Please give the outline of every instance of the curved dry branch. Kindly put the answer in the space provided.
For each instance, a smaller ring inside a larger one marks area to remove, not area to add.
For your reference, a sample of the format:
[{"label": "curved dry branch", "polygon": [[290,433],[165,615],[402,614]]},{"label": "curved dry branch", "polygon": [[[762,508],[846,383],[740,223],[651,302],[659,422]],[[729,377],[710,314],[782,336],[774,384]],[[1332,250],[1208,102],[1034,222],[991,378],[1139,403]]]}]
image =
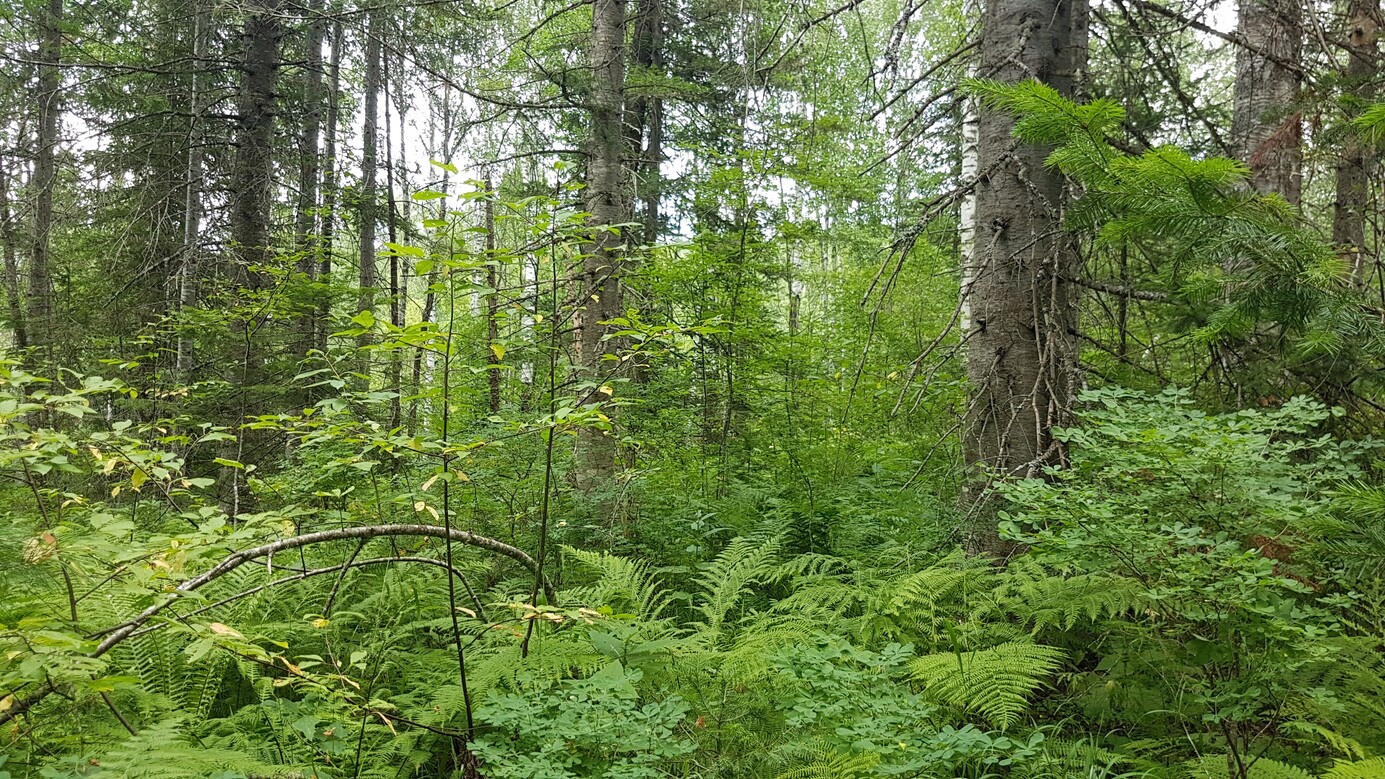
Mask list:
[{"label": "curved dry branch", "polygon": [[[167,597],[125,622],[94,634],[93,638],[105,636],[87,657],[94,658],[101,657],[141,628],[151,619],[178,601],[183,594],[194,591],[249,562],[282,552],[321,543],[343,540],[403,536],[421,536],[448,539],[515,559],[537,577],[541,573],[535,559],[519,548],[494,539],[465,531],[428,525],[398,524],[333,529],[283,539],[233,553],[209,570],[180,584]],[[50,683],[23,700],[15,700],[11,706],[0,713],[0,726],[24,714],[56,689]],[[556,592],[545,578],[542,584],[550,603],[557,603]]]},{"label": "curved dry branch", "polygon": [[[477,594],[459,571],[442,560],[423,556],[402,555],[374,558],[363,560],[352,560],[335,565],[313,569],[298,571],[290,575],[275,579],[225,597],[217,601],[183,614],[182,618],[196,616],[275,587],[300,581],[321,575],[340,572],[349,569],[401,563],[415,563],[435,566],[449,571],[461,580],[471,600],[479,620],[486,621],[484,609]],[[161,629],[172,623],[162,622],[136,629],[129,637],[133,639]]]}]

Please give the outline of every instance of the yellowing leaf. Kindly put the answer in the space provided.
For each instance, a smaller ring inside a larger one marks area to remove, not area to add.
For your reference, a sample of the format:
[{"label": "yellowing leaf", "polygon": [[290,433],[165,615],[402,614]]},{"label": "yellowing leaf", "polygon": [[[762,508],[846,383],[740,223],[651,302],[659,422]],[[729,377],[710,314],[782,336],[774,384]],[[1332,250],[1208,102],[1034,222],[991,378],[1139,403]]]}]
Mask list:
[{"label": "yellowing leaf", "polygon": [[216,622],[212,622],[207,626],[214,634],[238,638],[244,637],[243,635],[234,629],[222,623]]},{"label": "yellowing leaf", "polygon": [[502,344],[494,343],[489,346],[497,361],[503,360],[506,350]]}]

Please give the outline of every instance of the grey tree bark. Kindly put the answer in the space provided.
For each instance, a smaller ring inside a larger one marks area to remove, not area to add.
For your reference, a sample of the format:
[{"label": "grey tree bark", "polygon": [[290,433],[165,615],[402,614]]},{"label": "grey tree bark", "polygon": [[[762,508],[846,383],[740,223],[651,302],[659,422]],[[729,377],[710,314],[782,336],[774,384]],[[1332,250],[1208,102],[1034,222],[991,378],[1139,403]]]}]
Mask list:
[{"label": "grey tree bark", "polygon": [[57,160],[62,94],[61,64],[63,0],[49,0],[43,7],[39,22],[41,41],[38,52],[37,131],[37,146],[31,184],[35,194],[33,239],[27,272],[27,301],[26,324],[30,345],[45,348],[53,342],[54,293],[51,272],[51,239],[53,224],[53,205],[57,174]]},{"label": "grey tree bark", "polygon": [[1297,107],[1302,44],[1302,3],[1298,0],[1240,0],[1238,8],[1238,30],[1244,45],[1237,48],[1231,145],[1238,155],[1252,170],[1251,184],[1257,192],[1278,192],[1290,203],[1299,204],[1302,192],[1302,117]]},{"label": "grey tree bark", "polygon": [[[323,144],[324,150],[322,164],[320,231],[319,248],[320,259],[319,278],[329,282],[333,269],[333,258],[338,199],[337,133],[341,110],[341,61],[345,46],[343,22],[339,19],[333,23],[328,70],[326,121]],[[318,307],[318,321],[315,338],[318,349],[326,353],[328,334],[332,331],[328,323],[331,315],[331,296],[323,294]]]},{"label": "grey tree bark", "polygon": [[272,253],[271,219],[273,204],[273,149],[276,118],[276,91],[280,66],[279,44],[283,31],[279,15],[280,0],[261,0],[251,11],[245,22],[244,33],[246,48],[242,63],[242,77],[238,102],[237,150],[231,184],[230,227],[237,254],[237,264],[233,271],[233,280],[257,289],[265,283],[265,275],[258,269],[268,264]]},{"label": "grey tree bark", "polygon": [[[302,99],[305,109],[300,128],[298,194],[295,210],[295,249],[297,253],[296,272],[310,280],[316,278],[319,265],[318,255],[321,250],[321,231],[317,229],[321,158],[319,148],[324,108],[322,47],[326,32],[326,21],[320,17],[309,22],[305,38],[305,61]],[[305,356],[316,344],[314,313],[306,312],[297,321],[299,356]]]},{"label": "grey tree bark", "polygon": [[[973,258],[962,302],[969,313],[966,348],[967,370],[972,389],[964,425],[965,457],[971,479],[964,500],[969,517],[962,534],[970,552],[999,554],[1006,550],[996,534],[990,490],[994,480],[1035,475],[1046,465],[1060,463],[1063,454],[1052,430],[1067,423],[1076,378],[1075,317],[1076,291],[1066,279],[1076,276],[1078,256],[1074,242],[1062,233],[1059,222],[1068,193],[1062,177],[1042,164],[1050,149],[1012,142],[1013,117],[984,106],[977,116],[977,169],[985,172],[976,187]],[[985,0],[979,72],[1010,84],[1033,77],[1071,96],[1086,63],[1086,0]]]},{"label": "grey tree bark", "polygon": [[[203,63],[206,58],[209,34],[207,14],[202,1],[193,0],[191,28],[193,61],[190,72],[188,137],[184,173],[184,186],[182,250],[177,272],[178,309],[182,311],[192,307],[196,294],[196,284],[201,236],[203,160]],[[180,376],[187,376],[192,367],[193,338],[185,328],[179,330],[176,346],[175,365]]]},{"label": "grey tree bark", "polygon": [[[376,249],[378,210],[377,180],[379,131],[378,127],[379,93],[382,78],[379,11],[371,11],[369,19],[365,52],[365,67],[363,104],[364,116],[362,139],[362,182],[360,192],[359,266],[357,311],[374,311],[377,281],[377,256]],[[360,346],[370,343],[368,336],[361,336]],[[363,356],[361,361],[369,372],[369,360]]]},{"label": "grey tree bark", "polygon": [[16,219],[11,209],[10,196],[10,173],[5,160],[0,158],[0,250],[3,254],[4,283],[14,348],[20,351],[27,349],[28,343],[18,265],[18,238],[15,226]]},{"label": "grey tree bark", "polygon": [[500,372],[501,358],[497,348],[499,344],[499,290],[501,285],[496,236],[497,225],[494,200],[495,192],[491,173],[486,171],[484,185],[487,196],[484,203],[485,243],[487,261],[486,282],[487,363],[489,368],[488,383],[488,408],[491,414],[499,413],[501,405],[501,376]]},{"label": "grey tree bark", "polygon": [[[627,147],[638,154],[635,164],[635,193],[640,203],[639,221],[643,229],[642,241],[647,245],[656,241],[661,230],[660,201],[662,189],[660,168],[663,157],[664,111],[662,98],[656,94],[630,93],[628,97],[626,126],[628,135]],[[664,15],[663,0],[640,0],[635,15],[630,59],[633,67],[658,75],[664,69]]]},{"label": "grey tree bark", "polygon": [[[629,174],[625,165],[626,139],[623,126],[625,94],[626,0],[594,0],[589,62],[593,78],[588,98],[590,130],[588,145],[585,208],[591,215],[589,221],[594,233],[591,245],[587,246],[583,269],[583,306],[579,342],[579,361],[590,378],[596,379],[617,347],[605,338],[606,329],[598,323],[623,314],[621,278],[625,269],[625,245],[628,239],[613,227],[630,221],[632,194]],[[579,439],[579,486],[586,490],[601,487],[615,471],[615,440],[600,431],[585,429]],[[592,400],[604,400],[607,396],[598,390]]]},{"label": "grey tree bark", "polygon": [[[1333,240],[1350,268],[1353,281],[1359,285],[1366,280],[1367,252],[1365,237],[1365,221],[1368,199],[1367,183],[1375,161],[1371,147],[1357,138],[1349,137],[1336,164]],[[1358,105],[1370,102],[1375,96],[1374,80],[1377,75],[1378,35],[1381,13],[1380,0],[1350,0],[1347,11],[1346,49],[1349,57],[1343,76],[1343,89]],[[1360,111],[1350,110],[1352,116]]]}]

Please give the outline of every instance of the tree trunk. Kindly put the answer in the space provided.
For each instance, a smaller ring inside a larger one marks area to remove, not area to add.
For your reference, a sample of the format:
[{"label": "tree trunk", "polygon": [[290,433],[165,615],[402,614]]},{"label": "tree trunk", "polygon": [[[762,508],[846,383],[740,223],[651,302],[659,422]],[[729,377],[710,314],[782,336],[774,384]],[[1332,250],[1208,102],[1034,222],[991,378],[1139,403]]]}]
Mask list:
[{"label": "tree trunk", "polygon": [[[1356,137],[1348,137],[1336,166],[1336,197],[1334,207],[1333,240],[1350,268],[1353,281],[1359,286],[1365,281],[1367,261],[1365,234],[1365,218],[1367,207],[1367,183],[1374,158],[1369,146]],[[1343,88],[1351,100],[1349,115],[1357,115],[1360,106],[1370,102],[1375,94],[1373,81],[1376,73],[1378,27],[1381,17],[1380,0],[1349,0],[1346,45],[1349,61],[1343,76]]]},{"label": "tree trunk", "polygon": [[[390,244],[398,245],[398,207],[395,199],[396,187],[396,173],[391,136],[391,113],[390,88],[392,83],[398,89],[390,70],[388,59],[383,59],[382,86],[384,101],[384,136],[386,185],[385,189],[387,237]],[[393,327],[402,329],[404,325],[404,311],[401,285],[400,258],[398,251],[390,251],[388,264],[389,282],[389,308],[390,322]],[[389,429],[399,429],[402,421],[402,353],[398,348],[389,351],[390,390],[393,395],[390,401]],[[400,133],[402,139],[403,131],[401,116]],[[396,467],[400,461],[394,460]]]},{"label": "tree trunk", "polygon": [[[970,552],[1002,554],[988,492],[993,480],[1034,475],[1044,466],[1060,462],[1061,450],[1051,431],[1067,422],[1075,380],[1076,352],[1074,341],[1076,293],[1066,279],[1074,276],[1078,259],[1073,242],[1060,231],[1059,220],[1066,197],[1064,179],[1043,164],[1049,148],[1012,144],[1013,117],[1002,111],[983,107],[977,118],[977,163],[983,176],[976,190],[974,259],[963,302],[970,314],[966,362],[972,391],[964,427],[965,457],[972,481],[964,498],[971,518],[963,532]],[[985,0],[980,73],[1010,84],[1035,77],[1070,96],[1086,60],[1086,0]]]},{"label": "tree trunk", "polygon": [[[357,310],[374,312],[377,280],[376,255],[376,224],[378,217],[377,171],[378,165],[378,102],[381,79],[381,57],[379,11],[371,11],[369,19],[365,51],[364,114],[362,141],[362,182],[359,197],[360,230],[359,235],[359,269]],[[369,357],[362,352],[361,359],[364,373],[369,374]],[[362,335],[358,345],[364,347],[370,343],[369,335]]]},{"label": "tree trunk", "polygon": [[484,206],[484,215],[486,231],[485,241],[487,266],[487,285],[486,306],[488,350],[487,357],[488,366],[489,410],[491,414],[498,414],[501,404],[501,387],[499,341],[499,289],[500,283],[497,259],[496,225],[493,182],[488,171],[484,184],[487,195]]},{"label": "tree trunk", "polygon": [[[316,278],[319,265],[320,231],[316,229],[318,214],[318,189],[321,176],[319,146],[323,116],[323,64],[321,51],[326,31],[326,21],[319,17],[309,22],[305,44],[305,67],[302,96],[304,108],[299,140],[299,167],[298,196],[295,209],[295,248],[297,256],[295,271],[309,281]],[[298,332],[298,355],[304,358],[315,345],[315,318],[311,312],[304,312],[295,326]]]},{"label": "tree trunk", "polygon": [[1302,140],[1301,115],[1297,107],[1302,29],[1302,4],[1297,0],[1240,0],[1238,11],[1238,30],[1245,44],[1237,49],[1231,145],[1252,170],[1251,183],[1255,190],[1262,193],[1279,192],[1289,203],[1298,204],[1301,198]]},{"label": "tree trunk", "polygon": [[49,0],[43,8],[40,25],[41,41],[38,54],[39,68],[38,93],[38,136],[32,183],[35,194],[33,240],[28,270],[27,331],[30,344],[44,348],[54,342],[53,322],[54,294],[51,273],[51,238],[53,223],[53,205],[57,174],[57,163],[62,93],[61,59],[63,0]]},{"label": "tree trunk", "polygon": [[0,249],[3,253],[4,282],[8,308],[8,313],[13,334],[13,347],[20,352],[28,348],[28,342],[19,277],[17,253],[18,241],[10,201],[9,172],[4,159],[0,157]]},{"label": "tree trunk", "polygon": [[[188,136],[184,175],[184,187],[182,251],[177,273],[178,310],[183,313],[194,304],[201,235],[203,161],[202,140],[203,136],[202,113],[204,108],[202,75],[209,34],[207,14],[201,2],[194,0],[192,9],[191,48],[193,59],[190,76]],[[179,329],[175,351],[175,364],[178,375],[186,380],[192,366],[192,338],[185,324]]]},{"label": "tree trunk", "polygon": [[[635,168],[635,189],[641,204],[640,222],[643,230],[642,240],[646,244],[656,243],[661,227],[659,208],[661,193],[660,164],[663,157],[663,105],[661,97],[632,92],[628,97],[627,147],[638,153]],[[662,0],[640,0],[635,17],[631,57],[632,65],[653,75],[662,75],[663,65],[664,14]]]},{"label": "tree trunk", "polygon": [[[333,25],[331,36],[332,43],[328,73],[328,89],[323,161],[322,200],[319,247],[320,257],[319,279],[325,283],[331,283],[338,197],[337,133],[340,117],[341,87],[340,80],[342,55],[345,47],[343,23],[338,19]],[[316,337],[317,348],[325,353],[327,349],[327,338],[332,329],[330,324],[332,296],[324,292],[318,306],[318,319]]]},{"label": "tree trunk", "polygon": [[279,14],[279,0],[261,0],[253,9],[245,22],[244,33],[246,48],[242,64],[242,78],[238,103],[238,125],[237,149],[231,183],[230,222],[231,236],[236,248],[238,261],[232,277],[235,282],[258,289],[267,282],[263,269],[269,263],[272,248],[271,219],[273,204],[273,148],[276,117],[276,91],[280,65],[279,46],[282,30]]},{"label": "tree trunk", "polygon": [[[615,363],[603,359],[616,351],[616,345],[602,338],[606,333],[600,322],[623,314],[621,278],[624,267],[624,245],[629,237],[618,234],[613,226],[628,222],[631,210],[630,186],[624,163],[626,140],[623,132],[626,28],[625,0],[594,0],[590,57],[593,79],[588,99],[590,128],[585,205],[594,234],[583,266],[583,310],[581,316],[579,360],[591,380],[601,380],[603,371]],[[580,466],[577,481],[584,491],[607,484],[615,469],[615,439],[599,430],[584,429],[579,439]],[[606,401],[609,395],[599,390],[591,398],[593,402]]]}]

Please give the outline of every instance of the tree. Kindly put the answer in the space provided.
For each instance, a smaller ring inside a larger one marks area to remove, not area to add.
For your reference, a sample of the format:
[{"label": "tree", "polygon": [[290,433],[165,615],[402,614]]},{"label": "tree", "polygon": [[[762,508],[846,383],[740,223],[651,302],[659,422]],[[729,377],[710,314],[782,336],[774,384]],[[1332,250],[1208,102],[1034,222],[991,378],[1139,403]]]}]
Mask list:
[{"label": "tree", "polygon": [[246,47],[241,62],[241,80],[237,105],[237,149],[231,183],[230,226],[232,240],[237,248],[237,265],[231,277],[238,283],[257,288],[265,284],[264,268],[269,265],[273,243],[271,220],[273,205],[274,143],[278,78],[280,70],[279,44],[283,33],[279,0],[261,0],[249,7],[243,30]]},{"label": "tree", "polygon": [[[1367,252],[1365,229],[1368,198],[1367,184],[1374,157],[1367,145],[1350,132],[1343,145],[1336,167],[1332,238],[1350,265],[1353,278],[1357,284],[1364,282]],[[1378,72],[1378,30],[1382,20],[1379,0],[1350,0],[1347,12],[1347,27],[1345,41],[1348,63],[1342,75],[1346,116],[1351,117],[1359,115],[1361,106],[1372,98],[1376,91],[1373,83]]]},{"label": "tree", "polygon": [[[593,232],[592,243],[586,248],[582,272],[582,304],[579,361],[590,379],[601,379],[603,371],[609,370],[617,345],[605,338],[608,329],[600,323],[623,315],[622,278],[626,270],[628,237],[620,226],[630,221],[632,191],[626,162],[627,148],[625,128],[626,0],[595,0],[592,7],[592,29],[589,53],[591,84],[587,97],[589,130],[584,206]],[[601,487],[615,471],[615,441],[600,430],[587,429],[582,433],[581,455],[583,459],[579,479],[586,490]],[[603,385],[592,394],[595,401],[609,399],[609,389]]]},{"label": "tree", "polygon": [[1298,106],[1302,40],[1302,4],[1296,0],[1241,0],[1238,6],[1238,29],[1240,44],[1236,49],[1236,71],[1231,142],[1237,154],[1252,170],[1251,186],[1258,192],[1277,192],[1294,205],[1302,200],[1302,116]]},{"label": "tree", "polygon": [[[298,196],[295,206],[295,250],[297,257],[295,271],[307,280],[316,279],[320,265],[322,230],[318,227],[322,156],[319,151],[324,109],[322,48],[328,23],[325,18],[315,17],[308,23],[304,45],[304,75],[302,87],[302,101],[305,109],[301,122],[298,146],[299,163]],[[314,329],[314,311],[304,311],[298,322],[299,354],[305,354],[318,345]]]},{"label": "tree", "polygon": [[40,35],[36,149],[32,185],[34,195],[32,248],[29,261],[26,324],[29,343],[42,348],[54,343],[54,294],[51,264],[52,235],[54,224],[53,205],[57,179],[57,160],[62,102],[62,82],[63,0],[48,0],[41,7],[39,22]]},{"label": "tree", "polygon": [[[965,333],[967,373],[972,389],[964,425],[965,458],[975,480],[964,501],[974,516],[967,531],[969,548],[979,552],[1000,551],[985,498],[990,479],[1031,476],[1062,459],[1062,445],[1051,433],[1067,423],[1076,380],[1075,322],[1077,296],[1072,282],[1079,260],[1074,242],[1059,229],[1067,191],[1060,173],[1045,166],[1048,149],[1012,141],[1013,118],[1001,110],[983,108],[978,118],[978,179],[976,183],[974,258],[963,293],[970,329]],[[1086,56],[1086,0],[987,0],[984,10],[979,73],[1011,84],[1033,76],[1071,97]]]},{"label": "tree", "polygon": [[[365,45],[365,72],[363,88],[364,121],[362,134],[361,181],[359,196],[359,266],[357,311],[374,313],[377,282],[376,251],[379,194],[377,190],[379,132],[378,128],[379,96],[381,85],[381,37],[380,11],[374,10],[369,13]],[[362,360],[368,374],[370,361],[363,351]],[[360,345],[369,344],[369,336],[362,335]]]}]

